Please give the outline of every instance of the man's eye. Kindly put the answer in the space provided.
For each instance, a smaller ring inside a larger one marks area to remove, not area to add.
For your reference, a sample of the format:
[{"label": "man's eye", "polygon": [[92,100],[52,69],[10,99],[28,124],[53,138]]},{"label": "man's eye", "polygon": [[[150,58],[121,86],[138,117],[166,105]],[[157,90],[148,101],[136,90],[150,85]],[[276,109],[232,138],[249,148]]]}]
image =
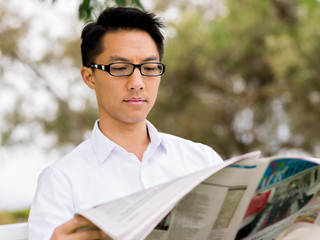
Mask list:
[{"label": "man's eye", "polygon": [[111,71],[124,71],[128,69],[128,67],[124,66],[112,66],[111,69]]},{"label": "man's eye", "polygon": [[144,65],[143,68],[144,71],[151,72],[157,71],[157,65],[151,64],[147,64],[149,65]]},{"label": "man's eye", "polygon": [[153,71],[157,69],[154,67],[145,67],[144,70],[149,71]]}]

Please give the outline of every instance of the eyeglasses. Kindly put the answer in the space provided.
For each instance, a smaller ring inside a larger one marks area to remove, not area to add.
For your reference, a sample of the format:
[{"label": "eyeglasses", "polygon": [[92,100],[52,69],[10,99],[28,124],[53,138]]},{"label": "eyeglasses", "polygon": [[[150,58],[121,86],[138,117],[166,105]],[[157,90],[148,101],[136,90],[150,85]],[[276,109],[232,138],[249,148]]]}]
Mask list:
[{"label": "eyeglasses", "polygon": [[135,64],[124,62],[116,62],[108,65],[104,65],[92,64],[90,67],[102,70],[107,72],[111,75],[113,76],[120,77],[128,76],[132,75],[136,67],[138,68],[141,74],[141,75],[146,76],[152,77],[159,76],[163,74],[165,70],[165,65],[162,63],[155,62],[151,62],[139,64]]}]

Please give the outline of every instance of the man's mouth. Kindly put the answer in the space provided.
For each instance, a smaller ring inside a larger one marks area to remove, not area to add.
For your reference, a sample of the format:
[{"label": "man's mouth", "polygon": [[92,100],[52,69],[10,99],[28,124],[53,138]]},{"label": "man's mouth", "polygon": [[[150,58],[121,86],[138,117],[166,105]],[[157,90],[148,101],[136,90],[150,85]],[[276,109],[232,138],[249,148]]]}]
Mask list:
[{"label": "man's mouth", "polygon": [[129,98],[131,99],[126,99],[123,101],[131,104],[137,105],[147,102],[145,99],[141,98]]}]

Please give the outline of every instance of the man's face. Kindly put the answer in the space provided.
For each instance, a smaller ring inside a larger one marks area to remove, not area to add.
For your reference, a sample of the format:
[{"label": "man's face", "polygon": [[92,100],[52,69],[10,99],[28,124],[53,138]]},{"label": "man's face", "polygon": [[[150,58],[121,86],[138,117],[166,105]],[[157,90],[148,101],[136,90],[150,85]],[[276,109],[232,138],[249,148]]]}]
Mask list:
[{"label": "man's face", "polygon": [[[95,89],[98,104],[100,121],[117,122],[130,124],[144,121],[152,108],[156,99],[161,76],[154,77],[142,76],[138,68],[136,68],[131,76],[119,77],[112,76],[108,73],[99,69],[95,69],[92,76],[93,84],[91,87]],[[95,64],[107,65],[116,62],[127,62],[137,64],[160,61],[158,51],[155,43],[149,34],[145,32],[136,30],[119,30],[119,31],[108,33],[103,37],[104,51],[96,57]]]}]

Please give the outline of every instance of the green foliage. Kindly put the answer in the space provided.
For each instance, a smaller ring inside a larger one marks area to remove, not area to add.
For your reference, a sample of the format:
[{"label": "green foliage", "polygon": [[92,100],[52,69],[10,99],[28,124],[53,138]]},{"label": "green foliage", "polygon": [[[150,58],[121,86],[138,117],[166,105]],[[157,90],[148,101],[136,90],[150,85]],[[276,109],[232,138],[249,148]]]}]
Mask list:
[{"label": "green foliage", "polygon": [[[78,13],[79,19],[86,21],[90,20],[94,18],[94,12],[97,11],[101,12],[105,8],[118,6],[121,7],[129,6],[136,7],[142,9],[144,9],[142,4],[141,4],[139,0],[115,0],[109,1],[111,0],[106,0],[102,3],[101,1],[97,0],[83,0],[80,4],[78,9]],[[57,1],[58,0],[52,0],[53,3]]]},{"label": "green foliage", "polygon": [[45,132],[50,133],[54,133],[57,137],[57,146],[63,146],[64,144],[71,143],[76,145],[80,143],[80,142],[84,140],[84,135],[89,129],[93,127],[93,124],[98,117],[97,109],[92,107],[88,102],[85,107],[80,111],[74,110],[64,101],[59,101],[59,110],[57,114],[53,120],[47,119],[43,119],[43,125]]},{"label": "green foliage", "polygon": [[12,215],[14,219],[18,222],[26,222],[28,218],[30,212],[30,208],[26,208],[28,209],[22,209],[11,212]]},{"label": "green foliage", "polygon": [[[2,88],[1,94],[9,93],[9,96],[7,104],[12,107],[4,111],[1,120],[0,143],[4,146],[18,144],[31,143],[35,144],[34,139],[38,139],[41,135],[45,134],[47,139],[52,136],[52,143],[47,146],[50,149],[55,146],[63,146],[70,143],[76,144],[82,141],[87,131],[92,127],[94,122],[97,118],[97,112],[95,106],[94,92],[91,95],[75,89],[86,89],[85,85],[81,80],[79,69],[81,66],[81,58],[79,49],[80,43],[80,38],[73,39],[74,34],[71,32],[68,38],[55,39],[53,44],[50,38],[46,41],[49,47],[42,57],[37,60],[32,59],[28,53],[29,48],[24,47],[21,52],[20,44],[27,36],[30,30],[29,25],[31,21],[27,19],[23,19],[0,7],[0,19],[6,19],[6,23],[14,22],[16,24],[3,24],[0,33],[0,53],[2,60],[0,66],[0,81]],[[35,107],[36,103],[42,101],[46,102],[42,111]],[[71,106],[71,102],[77,102],[77,108]],[[65,95],[61,94],[61,90],[67,91]],[[42,100],[37,99],[38,95]],[[56,78],[52,79],[55,74]],[[85,94],[84,98],[81,94]]]},{"label": "green foliage", "polygon": [[12,211],[0,211],[0,225],[5,224],[9,224],[23,222],[27,222],[30,211],[30,208],[26,208],[28,209],[23,209]]},{"label": "green foliage", "polygon": [[275,154],[284,149],[298,148],[310,153],[317,154],[319,148],[320,138],[318,133],[320,128],[319,119],[320,84],[319,73],[320,66],[319,51],[320,45],[318,24],[320,15],[320,4],[317,0],[307,1],[266,1],[243,0],[239,1],[228,1],[228,15],[208,21],[199,12],[188,9],[182,11],[181,21],[170,24],[176,33],[174,37],[167,40],[165,59],[167,71],[163,79],[157,109],[152,112],[152,117],[161,129],[191,139],[209,144],[225,157],[257,149],[262,150],[266,155]]},{"label": "green foliage", "polygon": [[[92,14],[93,6],[90,5],[91,0],[83,0],[83,1],[79,6],[78,12],[79,16],[80,19],[89,20],[91,18]],[[95,3],[97,2],[95,1],[94,1]]]},{"label": "green foliage", "polygon": [[[300,149],[313,155],[320,155],[320,121],[320,79],[320,29],[317,25],[320,21],[320,3],[316,0],[284,1],[229,0],[226,15],[209,18],[204,14],[205,8],[200,9],[186,6],[182,1],[159,1],[158,5],[165,11],[165,5],[176,3],[180,14],[173,22],[167,22],[169,34],[166,40],[164,62],[167,67],[163,77],[157,103],[148,118],[152,122],[161,130],[210,145],[222,156],[226,157],[258,149],[267,155],[276,154],[286,149]],[[1,56],[4,61],[12,63],[23,62],[33,74],[32,80],[28,82],[36,93],[39,89],[49,95],[54,107],[48,116],[33,115],[24,112],[25,99],[16,100],[12,110],[2,119],[7,123],[1,134],[2,144],[14,144],[16,140],[12,136],[18,125],[26,125],[37,122],[46,134],[55,136],[57,146],[79,143],[90,130],[97,115],[93,94],[78,97],[72,89],[81,88],[79,76],[66,80],[66,63],[70,64],[69,68],[80,69],[79,39],[59,39],[59,46],[62,50],[60,55],[53,50],[35,63],[26,58],[22,58],[18,51],[19,39],[23,39],[28,29],[28,23],[22,23],[16,27],[4,26],[0,31]],[[82,0],[83,11],[81,19],[88,19],[107,6],[124,4],[138,6],[139,1],[110,1]],[[59,83],[68,82],[69,96],[62,97],[54,88],[41,70],[49,65],[58,67],[62,79]],[[76,108],[69,103],[75,99],[81,102],[80,107]],[[10,87],[11,82],[4,82],[4,78],[0,78],[3,87]],[[4,65],[0,65],[0,74],[6,70]]]}]

